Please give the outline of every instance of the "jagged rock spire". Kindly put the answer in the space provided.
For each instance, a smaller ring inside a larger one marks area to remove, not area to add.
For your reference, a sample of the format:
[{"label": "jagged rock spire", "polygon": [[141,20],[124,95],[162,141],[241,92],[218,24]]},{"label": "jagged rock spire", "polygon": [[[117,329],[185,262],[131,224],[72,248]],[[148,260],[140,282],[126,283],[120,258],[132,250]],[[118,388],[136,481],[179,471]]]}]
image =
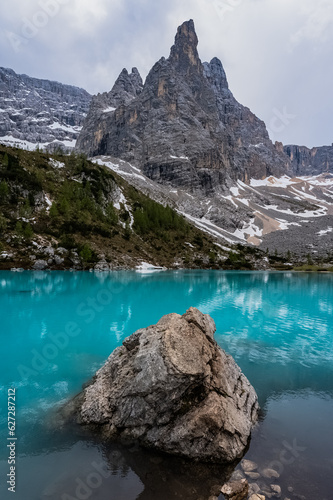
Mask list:
[{"label": "jagged rock spire", "polygon": [[111,91],[114,96],[122,95],[124,94],[135,97],[137,95],[141,92],[143,84],[142,79],[137,69],[138,68],[133,68],[130,75],[125,67],[121,72],[116,81]]},{"label": "jagged rock spire", "polygon": [[[246,180],[252,177],[261,178],[272,172],[276,175],[286,171],[287,158],[282,151],[278,152],[269,139],[265,125],[247,108],[238,103],[229,89],[223,66],[217,58],[213,58],[210,63],[201,63],[197,49],[198,41],[193,20],[188,20],[178,27],[174,43],[168,59],[162,58],[151,69],[141,91],[141,80],[135,69],[130,76],[124,69],[100,112],[88,119],[78,141],[78,147],[92,155],[104,154],[114,156],[138,164],[150,178],[178,186],[186,186],[206,194],[234,179]],[[105,112],[110,106],[119,109]],[[80,140],[84,136],[88,137],[86,141]],[[263,144],[262,148],[254,147]]]},{"label": "jagged rock spire", "polygon": [[190,68],[202,69],[201,63],[197,49],[198,41],[193,20],[185,21],[177,30],[177,33],[175,37],[175,42],[171,49],[169,61],[177,66],[178,69],[186,72]]}]

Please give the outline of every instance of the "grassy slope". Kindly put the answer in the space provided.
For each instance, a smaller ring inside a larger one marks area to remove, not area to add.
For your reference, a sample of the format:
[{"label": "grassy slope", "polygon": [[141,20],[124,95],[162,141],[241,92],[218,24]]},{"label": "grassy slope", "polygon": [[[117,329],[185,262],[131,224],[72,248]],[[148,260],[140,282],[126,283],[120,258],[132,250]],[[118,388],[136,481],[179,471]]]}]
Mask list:
[{"label": "grassy slope", "polygon": [[[211,237],[197,229],[169,207],[165,207],[153,201],[131,186],[122,178],[105,167],[93,164],[82,155],[52,155],[41,152],[30,152],[0,145],[0,270],[15,267],[30,269],[36,260],[50,260],[49,269],[91,268],[104,257],[112,268],[133,268],[143,261],[170,268],[254,269],[269,268],[278,270],[333,271],[331,258],[324,262],[313,262],[311,256],[298,262],[290,255],[268,255],[254,247],[237,245],[228,253],[222,250]],[[48,255],[51,246],[54,250],[55,255]]]},{"label": "grassy slope", "polygon": [[32,152],[0,146],[0,251],[4,255],[0,259],[0,269],[8,269],[14,266],[30,269],[36,259],[48,260],[55,257],[45,254],[45,248],[51,245],[57,254],[57,247],[64,247],[68,251],[58,256],[65,258],[64,262],[50,262],[49,267],[53,269],[76,267],[91,268],[103,255],[113,268],[131,268],[142,261],[169,267],[205,268],[251,268],[244,254],[230,260],[211,238],[190,224],[173,210],[149,199],[107,168],[93,164],[81,155],[51,155],[40,152]]}]

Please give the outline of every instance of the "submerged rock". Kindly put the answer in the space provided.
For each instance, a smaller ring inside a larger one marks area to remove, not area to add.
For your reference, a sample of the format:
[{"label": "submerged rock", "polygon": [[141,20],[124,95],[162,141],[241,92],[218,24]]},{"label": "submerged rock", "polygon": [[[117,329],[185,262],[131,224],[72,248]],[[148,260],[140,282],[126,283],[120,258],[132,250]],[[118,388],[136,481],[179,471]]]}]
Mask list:
[{"label": "submerged rock", "polygon": [[35,270],[43,270],[47,268],[48,267],[48,263],[44,260],[36,260],[33,266],[34,271]]},{"label": "submerged rock", "polygon": [[221,491],[226,499],[227,500],[244,500],[247,498],[248,494],[249,487],[248,483],[246,479],[243,479],[239,481],[230,481],[223,486],[221,490]]},{"label": "submerged rock", "polygon": [[200,461],[229,463],[242,457],[249,440],[251,430],[258,418],[258,405],[256,392],[231,356],[226,354],[214,340],[215,324],[211,317],[191,307],[184,315],[170,314],[162,317],[157,324],[139,330],[125,340],[110,356],[91,382],[64,410],[67,415],[74,416],[76,421],[101,434],[105,438],[119,437],[136,441],[147,447]]},{"label": "submerged rock", "polygon": [[265,468],[262,472],[262,475],[266,478],[279,478],[280,476],[280,474],[274,469],[269,468]]},{"label": "submerged rock", "polygon": [[274,495],[275,496],[279,498],[281,495],[281,487],[279,485],[275,484],[271,484],[270,486],[272,491],[273,491]]},{"label": "submerged rock", "polygon": [[251,472],[255,471],[258,467],[258,466],[255,462],[245,459],[241,461],[241,466],[244,472]]},{"label": "submerged rock", "polygon": [[260,478],[260,474],[256,472],[245,472],[246,476],[253,480],[259,479]]},{"label": "submerged rock", "polygon": [[106,272],[110,271],[110,267],[106,260],[104,259],[100,261],[94,266],[94,270],[100,272]]}]

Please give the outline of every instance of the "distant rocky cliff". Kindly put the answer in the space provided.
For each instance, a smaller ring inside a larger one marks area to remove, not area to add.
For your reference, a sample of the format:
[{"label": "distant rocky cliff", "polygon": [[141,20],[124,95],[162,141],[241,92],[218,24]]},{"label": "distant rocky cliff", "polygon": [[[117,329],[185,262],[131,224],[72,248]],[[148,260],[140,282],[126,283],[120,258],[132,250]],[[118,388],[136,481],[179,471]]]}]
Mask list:
[{"label": "distant rocky cliff", "polygon": [[329,146],[317,147],[310,149],[304,146],[288,145],[283,147],[285,152],[289,157],[291,162],[292,171],[294,175],[316,175],[326,173],[333,173],[333,145]]},{"label": "distant rocky cliff", "polygon": [[16,144],[27,149],[32,149],[38,144],[42,147],[49,146],[50,150],[60,145],[65,149],[73,148],[90,105],[91,97],[89,93],[82,89],[52,81],[36,79],[25,75],[18,75],[11,69],[0,68],[0,142],[7,144]]},{"label": "distant rocky cliff", "polygon": [[129,104],[135,97],[141,93],[143,84],[142,79],[137,69],[133,67],[131,75],[126,69],[123,69],[110,92],[106,92],[93,96],[87,117],[77,143],[77,149],[80,150],[90,152],[90,150],[98,148],[100,142],[103,136],[107,135],[109,118],[119,106],[123,106]]},{"label": "distant rocky cliff", "polygon": [[[289,171],[289,159],[280,147],[275,147],[270,140],[264,123],[247,108],[238,103],[229,89],[222,63],[216,57],[209,63],[202,63],[197,52],[198,38],[191,20],[179,26],[168,60],[162,57],[151,69],[143,86],[136,71],[130,75],[124,70],[118,79],[111,93],[97,96],[93,99],[89,114],[77,143],[77,148],[91,156],[100,155],[110,155],[135,163],[147,176],[156,181],[182,187],[207,194],[235,179],[246,181],[251,178],[262,178],[272,174],[281,175]],[[119,85],[120,78],[122,83],[121,98],[116,101],[114,94]]]}]

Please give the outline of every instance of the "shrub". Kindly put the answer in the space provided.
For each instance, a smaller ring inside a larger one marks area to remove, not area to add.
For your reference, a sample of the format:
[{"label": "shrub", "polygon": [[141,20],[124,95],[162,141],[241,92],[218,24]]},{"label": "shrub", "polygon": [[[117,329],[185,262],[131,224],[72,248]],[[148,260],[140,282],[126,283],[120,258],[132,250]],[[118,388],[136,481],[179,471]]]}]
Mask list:
[{"label": "shrub", "polygon": [[1,203],[5,202],[7,198],[9,193],[9,189],[8,185],[6,181],[2,181],[0,184],[0,203]]},{"label": "shrub", "polygon": [[30,205],[29,199],[27,197],[24,201],[24,203],[20,206],[19,211],[19,213],[20,217],[24,217],[27,218],[31,216],[32,212]]},{"label": "shrub", "polygon": [[56,218],[59,214],[57,206],[55,203],[52,203],[52,206],[50,207],[49,214],[51,218]]},{"label": "shrub", "polygon": [[15,227],[15,231],[18,236],[22,236],[23,234],[23,228],[22,223],[21,221],[17,221]]},{"label": "shrub", "polygon": [[91,248],[86,244],[84,244],[80,252],[79,251],[79,256],[80,256],[82,260],[85,264],[91,261],[93,256],[93,252]]},{"label": "shrub", "polygon": [[8,155],[9,154],[5,153],[2,159],[2,165],[6,168],[7,168],[9,164],[9,160]]},{"label": "shrub", "polygon": [[153,231],[156,234],[170,230],[186,233],[188,230],[188,226],[183,217],[177,214],[173,209],[168,206],[165,207],[149,199],[142,198],[139,203],[136,204],[136,208],[134,212],[134,222],[133,229],[139,234],[143,235]]},{"label": "shrub", "polygon": [[198,246],[200,248],[202,248],[204,244],[202,235],[200,234],[196,234],[193,240],[194,244]]},{"label": "shrub", "polygon": [[106,208],[105,213],[106,211],[106,220],[109,224],[113,225],[117,224],[118,220],[118,217],[115,209],[112,203],[109,203]]},{"label": "shrub", "polygon": [[3,216],[0,213],[0,233],[2,233],[6,231],[7,227],[7,219]]},{"label": "shrub", "polygon": [[67,248],[65,249],[71,250],[77,247],[77,244],[75,239],[72,235],[68,234],[66,234],[62,236],[59,242],[59,246],[62,247]]},{"label": "shrub", "polygon": [[216,256],[217,257],[215,252],[211,251],[209,254],[209,260],[210,264],[215,264],[216,260]]},{"label": "shrub", "polygon": [[34,233],[32,228],[30,224],[28,223],[27,223],[23,230],[23,236],[28,240],[30,240],[32,237]]},{"label": "shrub", "polygon": [[124,237],[126,240],[130,240],[131,236],[131,231],[132,233],[128,220],[125,225]]}]

